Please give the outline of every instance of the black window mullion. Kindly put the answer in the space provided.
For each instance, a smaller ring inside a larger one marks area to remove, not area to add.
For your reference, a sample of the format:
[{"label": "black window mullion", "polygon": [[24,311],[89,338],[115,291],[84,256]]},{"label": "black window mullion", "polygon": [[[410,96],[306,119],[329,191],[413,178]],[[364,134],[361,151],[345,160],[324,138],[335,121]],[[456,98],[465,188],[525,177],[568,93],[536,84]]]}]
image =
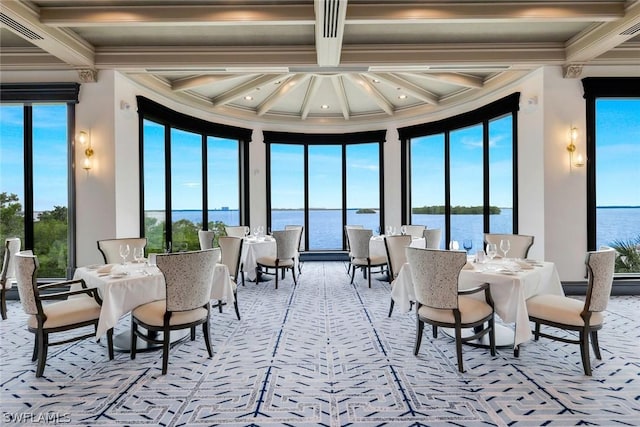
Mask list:
[{"label": "black window mullion", "polygon": [[518,119],[517,110],[512,113],[512,218],[513,234],[519,234],[519,225],[518,192],[518,137],[517,139]]},{"label": "black window mullion", "polygon": [[172,241],[172,198],[171,175],[171,127],[167,124],[165,124],[165,187],[166,185],[165,192],[166,196],[165,203],[165,238],[166,244],[165,249],[171,253]]},{"label": "black window mullion", "polygon": [[[379,152],[379,175],[379,188],[378,192],[379,196],[379,207],[380,211],[379,218],[379,222],[380,232],[383,233],[384,225],[380,219],[384,218],[385,212],[385,202],[384,179],[385,174],[384,167],[384,142],[378,142]],[[406,222],[407,224],[410,222]]]},{"label": "black window mullion", "polygon": [[32,105],[24,105],[23,109],[24,113],[24,134],[23,136],[24,150],[24,227],[25,236],[24,249],[34,249],[34,207],[34,202],[33,161],[33,114]]},{"label": "black window mullion", "polygon": [[202,210],[203,219],[202,230],[208,230],[208,174],[208,152],[207,135],[203,134],[202,137],[202,201],[203,212]]},{"label": "black window mullion", "polygon": [[304,144],[303,158],[304,166],[304,220],[305,228],[305,247],[307,251],[309,247],[309,176],[308,172],[309,158],[309,148],[308,144]]},{"label": "black window mullion", "polygon": [[75,190],[76,186],[75,171],[75,104],[70,102],[67,105],[67,173],[68,177],[67,187],[68,209],[67,208],[68,222],[67,245],[67,255],[68,259],[66,276],[69,280],[73,275],[76,265],[76,246],[74,242],[76,234],[76,205]]},{"label": "black window mullion", "polygon": [[448,248],[448,243],[451,238],[451,208],[450,203],[451,194],[450,171],[450,132],[448,131],[444,133],[444,155],[445,187],[445,248]]},{"label": "black window mullion", "polygon": [[347,161],[346,144],[343,143],[342,146],[342,231],[342,241],[343,239],[342,249],[345,250],[347,249],[346,240],[347,236],[346,236],[344,231],[347,224]]},{"label": "black window mullion", "polygon": [[483,124],[483,186],[484,190],[483,195],[483,227],[484,233],[490,232],[490,166],[489,127],[489,121],[484,119]]},{"label": "black window mullion", "polygon": [[[267,220],[266,218],[267,229],[271,228],[272,222],[272,210],[271,195],[272,191],[271,184],[271,143],[266,143],[266,154],[265,159],[266,163],[265,167],[266,175],[266,198]],[[247,221],[245,224],[248,225],[252,225]]]}]

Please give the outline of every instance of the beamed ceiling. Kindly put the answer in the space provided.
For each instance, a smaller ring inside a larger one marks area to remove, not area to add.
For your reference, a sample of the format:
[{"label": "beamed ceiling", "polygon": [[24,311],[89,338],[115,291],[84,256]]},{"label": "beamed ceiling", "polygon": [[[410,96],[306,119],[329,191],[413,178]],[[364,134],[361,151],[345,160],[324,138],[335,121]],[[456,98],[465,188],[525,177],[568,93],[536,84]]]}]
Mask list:
[{"label": "beamed ceiling", "polygon": [[0,71],[31,70],[77,70],[80,83],[100,79],[100,70],[117,70],[147,88],[179,102],[216,114],[256,123],[348,125],[362,123],[398,121],[459,106],[487,97],[544,65],[562,66],[566,78],[580,78],[582,66],[617,65],[640,69],[640,1],[554,1],[364,1],[360,0],[238,1],[115,1],[3,0],[0,4]]}]

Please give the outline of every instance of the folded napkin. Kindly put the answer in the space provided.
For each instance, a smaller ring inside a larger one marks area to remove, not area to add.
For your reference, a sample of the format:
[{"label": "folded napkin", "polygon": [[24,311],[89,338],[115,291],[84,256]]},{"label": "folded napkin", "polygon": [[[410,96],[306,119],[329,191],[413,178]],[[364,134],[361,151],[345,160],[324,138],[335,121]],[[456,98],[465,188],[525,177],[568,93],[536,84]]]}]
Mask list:
[{"label": "folded napkin", "polygon": [[519,260],[515,262],[519,268],[523,270],[531,270],[534,268],[531,264],[524,261]]},{"label": "folded napkin", "polygon": [[106,264],[106,265],[96,270],[98,274],[108,274],[113,269],[114,265],[112,264]]}]

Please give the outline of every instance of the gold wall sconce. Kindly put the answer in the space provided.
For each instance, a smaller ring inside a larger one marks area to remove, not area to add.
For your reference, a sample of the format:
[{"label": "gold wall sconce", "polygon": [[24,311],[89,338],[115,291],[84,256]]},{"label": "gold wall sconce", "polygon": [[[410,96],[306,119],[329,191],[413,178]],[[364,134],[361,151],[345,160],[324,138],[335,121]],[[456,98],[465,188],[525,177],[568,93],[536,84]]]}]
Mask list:
[{"label": "gold wall sconce", "polygon": [[573,166],[578,167],[584,167],[585,163],[583,156],[578,153],[575,157],[574,161],[574,154],[577,149],[576,143],[578,136],[578,131],[576,127],[572,126],[569,132],[569,143],[566,147],[566,149],[569,153],[570,159],[570,170]]},{"label": "gold wall sconce", "polygon": [[77,141],[84,147],[84,151],[85,157],[82,164],[82,168],[88,172],[92,167],[92,158],[94,154],[94,151],[91,144],[91,139],[90,134],[84,131],[80,131],[78,135]]}]

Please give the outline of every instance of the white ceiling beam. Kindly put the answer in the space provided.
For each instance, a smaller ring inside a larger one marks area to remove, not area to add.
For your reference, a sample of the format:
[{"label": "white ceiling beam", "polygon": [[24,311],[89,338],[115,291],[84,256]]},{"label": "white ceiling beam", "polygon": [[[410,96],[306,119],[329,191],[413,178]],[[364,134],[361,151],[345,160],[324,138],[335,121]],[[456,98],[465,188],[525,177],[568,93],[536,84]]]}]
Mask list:
[{"label": "white ceiling beam", "polygon": [[393,115],[393,106],[378,90],[359,74],[345,74],[344,76],[349,79],[367,95],[385,112],[389,115]]},{"label": "white ceiling beam", "polygon": [[213,75],[206,75],[190,76],[177,79],[171,82],[171,86],[173,91],[183,91],[193,89],[229,79],[238,76],[227,74],[228,75],[218,74]]},{"label": "white ceiling beam", "polygon": [[640,34],[640,2],[636,2],[629,7],[624,17],[618,21],[602,24],[568,42],[566,49],[566,59],[567,63],[579,63],[586,62],[603,54]]},{"label": "white ceiling beam", "polygon": [[258,107],[257,111],[257,115],[261,116],[268,112],[268,111],[282,99],[290,93],[290,91],[300,84],[301,84],[311,76],[308,74],[297,74],[281,84],[279,88],[274,92]]},{"label": "white ceiling beam", "polygon": [[349,120],[350,116],[350,112],[347,99],[343,81],[341,76],[337,75],[332,75],[330,78],[335,90],[336,95],[344,118],[345,120]]},{"label": "white ceiling beam", "polygon": [[340,61],[344,30],[347,5],[347,0],[314,0],[314,7],[316,20],[315,27],[315,41],[318,65],[322,67],[334,67],[339,65]]},{"label": "white ceiling beam", "polygon": [[438,105],[438,97],[432,93],[427,91],[407,80],[394,74],[382,73],[377,74],[369,73],[367,75],[381,80],[392,86],[400,88],[408,94],[427,103],[434,105]]},{"label": "white ceiling beam", "polygon": [[434,73],[426,72],[424,73],[402,73],[405,74],[409,74],[418,77],[438,81],[469,88],[479,89],[483,87],[484,79],[478,77],[456,73]]},{"label": "white ceiling beam", "polygon": [[277,75],[263,75],[250,80],[217,97],[212,100],[214,106],[218,106],[223,105],[248,94],[263,86],[284,78],[284,76],[276,74]]},{"label": "white ceiling beam", "polygon": [[311,80],[308,87],[302,104],[301,115],[301,119],[304,120],[306,119],[312,106],[312,102],[321,85],[321,81],[322,77],[318,76],[311,76]]}]

